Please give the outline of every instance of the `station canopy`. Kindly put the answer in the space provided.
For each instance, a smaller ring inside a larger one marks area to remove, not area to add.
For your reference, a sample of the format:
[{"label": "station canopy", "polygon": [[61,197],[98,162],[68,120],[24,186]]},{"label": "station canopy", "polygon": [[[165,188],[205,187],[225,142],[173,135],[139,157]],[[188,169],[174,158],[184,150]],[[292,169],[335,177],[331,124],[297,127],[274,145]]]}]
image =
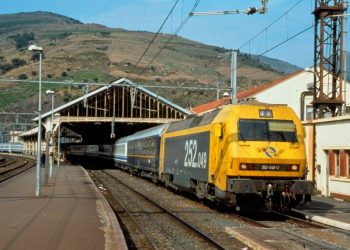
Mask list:
[{"label": "station canopy", "polygon": [[[60,127],[62,137],[69,137],[71,135],[75,138],[79,135],[81,143],[86,144],[99,144],[108,143],[118,138],[129,135],[137,131],[161,124],[183,119],[192,114],[192,112],[182,108],[168,100],[145,88],[125,78],[120,79],[84,95],[49,112],[42,114],[42,121],[50,120],[53,113],[55,128]],[[38,116],[33,120],[38,122]]]}]

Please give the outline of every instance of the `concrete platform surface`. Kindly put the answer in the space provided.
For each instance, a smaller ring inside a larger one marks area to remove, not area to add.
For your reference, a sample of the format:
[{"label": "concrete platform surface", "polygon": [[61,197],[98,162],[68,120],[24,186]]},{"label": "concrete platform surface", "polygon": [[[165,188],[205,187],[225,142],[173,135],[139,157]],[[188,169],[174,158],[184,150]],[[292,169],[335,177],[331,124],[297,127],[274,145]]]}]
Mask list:
[{"label": "concrete platform surface", "polygon": [[[123,234],[116,218],[108,203],[96,187],[85,170],[79,166],[63,165],[58,168],[54,166],[53,178],[46,185],[42,185],[40,198],[35,196],[35,168],[30,170],[0,184],[0,249],[82,249],[127,249]],[[42,168],[42,177],[44,177],[44,169]]]},{"label": "concrete platform surface", "polygon": [[330,198],[323,197],[317,196],[312,196],[312,202],[298,205],[298,206],[292,210],[301,214],[306,218],[315,221],[342,229],[346,230],[350,230],[350,202],[343,201]]}]

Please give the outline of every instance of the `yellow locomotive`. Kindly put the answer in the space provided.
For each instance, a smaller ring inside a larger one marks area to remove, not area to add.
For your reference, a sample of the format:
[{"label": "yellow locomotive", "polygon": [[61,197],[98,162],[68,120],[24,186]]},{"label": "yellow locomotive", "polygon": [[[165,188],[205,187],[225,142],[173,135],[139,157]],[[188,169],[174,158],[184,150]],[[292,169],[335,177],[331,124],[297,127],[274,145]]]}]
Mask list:
[{"label": "yellow locomotive", "polygon": [[195,193],[200,198],[216,200],[235,205],[237,209],[253,207],[272,207],[280,209],[288,208],[301,201],[303,197],[309,199],[313,190],[312,183],[305,180],[306,174],[306,160],[303,127],[292,109],[284,105],[254,104],[238,104],[234,105],[228,105],[219,110],[200,116],[169,124],[161,136],[159,164],[159,178],[165,185]]},{"label": "yellow locomotive", "polygon": [[216,201],[235,206],[237,210],[253,208],[264,208],[288,209],[299,202],[304,198],[309,199],[313,190],[312,183],[305,180],[306,172],[306,163],[303,127],[292,109],[284,105],[254,104],[238,104],[226,106],[209,113],[184,120],[154,127],[119,139],[112,145],[82,145],[71,146],[70,151],[71,156],[77,156],[84,159],[85,156],[107,159],[114,162],[115,166],[127,169],[133,173],[150,178],[154,181],[162,181],[166,186],[196,194],[200,198]]}]

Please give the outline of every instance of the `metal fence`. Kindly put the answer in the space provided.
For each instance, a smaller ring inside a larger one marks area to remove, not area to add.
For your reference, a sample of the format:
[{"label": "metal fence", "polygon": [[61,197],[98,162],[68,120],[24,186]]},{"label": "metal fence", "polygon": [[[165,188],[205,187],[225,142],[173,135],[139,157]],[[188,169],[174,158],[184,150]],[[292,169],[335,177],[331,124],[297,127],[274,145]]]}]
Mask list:
[{"label": "metal fence", "polygon": [[0,152],[13,153],[18,153],[23,154],[24,149],[24,145],[20,143],[0,143]]}]

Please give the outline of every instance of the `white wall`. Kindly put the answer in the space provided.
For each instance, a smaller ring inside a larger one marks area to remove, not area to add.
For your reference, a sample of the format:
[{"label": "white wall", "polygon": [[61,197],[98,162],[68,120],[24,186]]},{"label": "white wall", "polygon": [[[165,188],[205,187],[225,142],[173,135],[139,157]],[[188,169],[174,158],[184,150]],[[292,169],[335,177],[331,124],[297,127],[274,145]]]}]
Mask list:
[{"label": "white wall", "polygon": [[321,119],[316,122],[316,165],[321,165],[321,171],[319,172],[316,171],[316,178],[317,188],[321,191],[323,195],[329,196],[330,193],[336,193],[344,195],[350,196],[350,178],[342,177],[329,177],[329,171],[328,160],[326,152],[327,149],[350,149],[350,116],[344,116],[335,118]]},{"label": "white wall", "polygon": [[[303,72],[283,81],[280,83],[274,86],[254,95],[254,96],[258,101],[263,102],[274,104],[286,104],[292,108],[300,119],[300,105],[301,95],[303,91],[308,91],[307,86],[309,84],[313,85],[314,78],[313,73],[311,70],[308,69]],[[304,111],[304,118],[306,118],[306,109],[307,105],[313,105],[311,104],[313,97],[311,96],[306,96],[305,100]],[[346,102],[349,106],[350,102],[350,83],[347,83]]]},{"label": "white wall", "polygon": [[[292,108],[300,118],[300,101],[301,93],[307,90],[307,83],[313,83],[313,74],[308,72],[303,72],[272,87],[262,92],[255,95],[256,99],[262,102],[265,102],[273,104],[286,104]],[[308,97],[308,103],[313,97]]]}]

